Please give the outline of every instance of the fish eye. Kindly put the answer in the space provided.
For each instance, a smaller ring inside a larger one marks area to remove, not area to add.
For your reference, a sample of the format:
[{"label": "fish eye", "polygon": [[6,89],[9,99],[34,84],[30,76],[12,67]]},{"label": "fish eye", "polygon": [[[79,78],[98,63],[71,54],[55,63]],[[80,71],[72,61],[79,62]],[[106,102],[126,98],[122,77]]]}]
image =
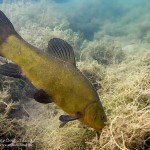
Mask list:
[{"label": "fish eye", "polygon": [[101,119],[104,120],[105,118],[105,116],[102,116]]}]

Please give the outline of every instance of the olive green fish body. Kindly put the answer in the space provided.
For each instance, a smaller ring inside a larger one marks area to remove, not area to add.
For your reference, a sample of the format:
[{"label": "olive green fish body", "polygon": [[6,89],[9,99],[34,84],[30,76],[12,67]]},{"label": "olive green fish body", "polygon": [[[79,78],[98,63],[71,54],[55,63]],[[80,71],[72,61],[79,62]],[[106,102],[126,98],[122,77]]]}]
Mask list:
[{"label": "olive green fish body", "polygon": [[64,110],[66,112],[71,115],[76,114],[80,114],[81,117],[78,119],[82,122],[100,131],[105,125],[106,118],[105,113],[101,104],[97,93],[94,89],[92,85],[88,80],[74,65],[67,61],[65,61],[57,57],[43,53],[23,40],[18,34],[11,34],[5,38],[5,41],[0,44],[0,55],[9,59],[19,66],[20,66],[22,72],[26,77],[27,79],[31,81],[34,86],[38,89],[42,89],[47,93],[51,100]]}]

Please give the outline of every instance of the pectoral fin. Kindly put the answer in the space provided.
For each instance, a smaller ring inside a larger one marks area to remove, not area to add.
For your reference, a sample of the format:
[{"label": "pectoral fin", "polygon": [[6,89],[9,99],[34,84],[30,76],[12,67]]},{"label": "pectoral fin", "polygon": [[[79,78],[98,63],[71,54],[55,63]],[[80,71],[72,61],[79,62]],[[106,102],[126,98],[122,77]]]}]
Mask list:
[{"label": "pectoral fin", "polygon": [[23,78],[23,75],[21,70],[19,66],[11,63],[7,63],[5,64],[0,66],[0,74],[6,76],[16,78]]},{"label": "pectoral fin", "polygon": [[52,101],[51,101],[49,96],[44,90],[40,89],[41,90],[36,90],[38,91],[34,94],[34,98],[37,102],[47,104],[48,103],[52,103]]},{"label": "pectoral fin", "polygon": [[79,119],[81,117],[78,115],[71,115],[73,116],[69,115],[61,115],[59,118],[59,119],[62,123],[61,122],[60,127],[62,127],[69,122],[72,121]]}]

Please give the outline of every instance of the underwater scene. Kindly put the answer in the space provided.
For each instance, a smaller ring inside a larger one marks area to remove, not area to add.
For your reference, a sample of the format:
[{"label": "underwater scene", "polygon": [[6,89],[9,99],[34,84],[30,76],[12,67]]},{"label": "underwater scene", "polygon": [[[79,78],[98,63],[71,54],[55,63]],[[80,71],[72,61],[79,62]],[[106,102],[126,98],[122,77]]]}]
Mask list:
[{"label": "underwater scene", "polygon": [[0,150],[95,150],[150,150],[150,0],[0,0]]}]

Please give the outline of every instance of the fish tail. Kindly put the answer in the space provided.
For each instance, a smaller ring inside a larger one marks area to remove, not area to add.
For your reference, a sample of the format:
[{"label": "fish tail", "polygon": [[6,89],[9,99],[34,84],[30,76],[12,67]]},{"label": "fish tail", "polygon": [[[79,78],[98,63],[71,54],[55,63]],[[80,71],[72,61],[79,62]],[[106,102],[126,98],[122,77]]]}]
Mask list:
[{"label": "fish tail", "polygon": [[17,34],[17,33],[14,28],[11,22],[10,21],[2,11],[0,9],[0,45],[4,43],[2,42],[5,42],[7,38],[11,35],[13,35]]}]

